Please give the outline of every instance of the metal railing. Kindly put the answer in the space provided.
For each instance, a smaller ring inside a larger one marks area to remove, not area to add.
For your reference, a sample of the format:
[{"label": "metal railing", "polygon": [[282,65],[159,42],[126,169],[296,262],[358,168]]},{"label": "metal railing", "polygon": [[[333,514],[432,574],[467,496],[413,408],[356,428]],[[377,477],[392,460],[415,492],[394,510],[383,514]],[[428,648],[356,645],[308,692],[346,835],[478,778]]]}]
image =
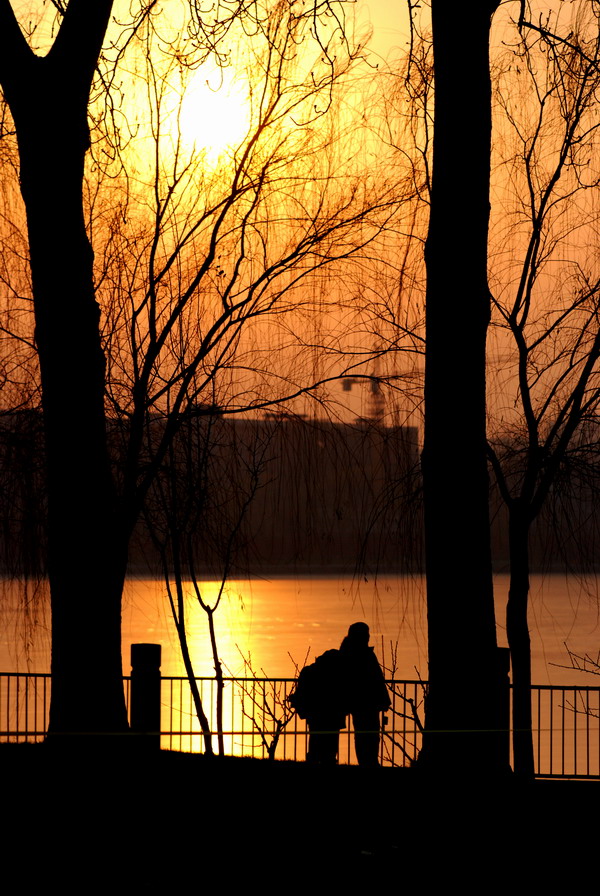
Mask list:
[{"label": "metal railing", "polygon": [[[533,730],[536,776],[600,779],[600,687],[533,686],[532,690]],[[290,711],[287,699],[295,683],[294,679],[226,678],[224,682],[222,733],[225,754],[305,760],[308,739],[306,724]],[[43,740],[47,729],[50,698],[50,676],[45,674],[0,673],[0,742],[33,742]],[[381,760],[384,765],[409,766],[421,748],[426,682],[411,680],[388,680],[392,702],[381,740]],[[204,752],[205,746],[187,677],[163,676],[161,680],[161,744],[162,748],[188,752]],[[217,684],[215,678],[198,678],[201,699],[211,727],[213,749],[217,752],[218,724],[215,711]],[[341,731],[339,762],[356,763],[352,728]],[[124,679],[126,698],[129,705],[130,677]]]},{"label": "metal railing", "polygon": [[[225,678],[222,727],[225,754],[268,758],[305,760],[308,738],[307,724],[291,711],[287,699],[295,685],[295,679]],[[389,681],[388,685],[393,705],[385,715],[380,757],[385,765],[408,765],[417,757],[421,744],[420,719],[422,715],[425,683],[418,681]],[[163,719],[161,744],[164,748],[190,752],[204,752],[204,743],[187,677],[162,677],[162,691]],[[197,679],[204,708],[207,713],[212,733],[213,748],[216,752],[219,727],[215,712],[217,682],[212,678]],[[339,757],[340,763],[356,763],[352,726],[341,731]]]},{"label": "metal railing", "polygon": [[47,730],[50,699],[51,678],[49,674],[19,673],[0,673],[0,742],[36,742],[44,739]]},{"label": "metal railing", "polygon": [[540,777],[600,778],[600,687],[584,687],[532,686],[532,721],[536,775]]}]

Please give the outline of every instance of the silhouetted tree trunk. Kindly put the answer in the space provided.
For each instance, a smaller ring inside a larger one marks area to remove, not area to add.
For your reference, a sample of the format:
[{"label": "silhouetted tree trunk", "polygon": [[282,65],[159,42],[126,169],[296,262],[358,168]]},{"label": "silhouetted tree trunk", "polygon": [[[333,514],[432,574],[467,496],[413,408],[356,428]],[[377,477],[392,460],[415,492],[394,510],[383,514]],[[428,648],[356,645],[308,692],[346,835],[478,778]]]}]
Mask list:
[{"label": "silhouetted tree trunk", "polygon": [[50,725],[52,732],[109,732],[126,730],[127,725],[122,683],[120,605],[126,562],[126,539],[117,522],[115,493],[108,458],[104,406],[104,360],[99,333],[99,309],[94,295],[92,250],[86,233],[82,203],[84,163],[89,144],[87,116],[89,93],[113,0],[70,0],[52,48],[45,57],[37,57],[30,49],[17,24],[8,0],[0,0],[0,82],[15,122],[19,149],[21,189],[26,208],[35,315],[35,336],[40,363],[48,490],[48,560],[52,613],[52,699]]},{"label": "silhouetted tree trunk", "polygon": [[[501,496],[509,512],[510,584],[507,611],[507,631],[513,674],[513,750],[515,774],[532,779],[535,773],[532,728],[530,638],[528,625],[529,543],[532,525],[548,502],[553,505],[562,527],[556,548],[560,554],[566,534],[564,519],[588,532],[594,525],[577,518],[586,503],[580,504],[597,469],[598,367],[600,360],[600,274],[596,253],[579,251],[586,239],[594,240],[598,224],[597,199],[600,176],[587,165],[598,149],[598,94],[600,90],[600,38],[592,4],[581,3],[538,24],[523,20],[505,71],[512,71],[498,92],[505,124],[498,171],[508,170],[516,201],[504,205],[500,241],[513,226],[524,235],[506,247],[497,245],[497,268],[516,262],[511,289],[499,289],[495,301],[500,324],[512,335],[511,379],[505,375],[504,403],[517,409],[519,426],[500,424],[490,438],[489,455]],[[579,562],[585,566],[585,549],[582,544]],[[514,399],[505,393],[515,383]]]},{"label": "silhouetted tree trunk", "polygon": [[491,122],[491,93],[489,69],[489,20],[499,4],[494,0],[455,4],[432,0],[435,91],[433,167],[430,220],[425,253],[427,272],[425,411],[425,435],[422,462],[424,485],[429,654],[429,690],[422,764],[438,767],[494,769],[508,765],[499,752],[498,723],[499,711],[496,639],[491,560],[486,451],[486,334],[491,312],[487,273]]}]

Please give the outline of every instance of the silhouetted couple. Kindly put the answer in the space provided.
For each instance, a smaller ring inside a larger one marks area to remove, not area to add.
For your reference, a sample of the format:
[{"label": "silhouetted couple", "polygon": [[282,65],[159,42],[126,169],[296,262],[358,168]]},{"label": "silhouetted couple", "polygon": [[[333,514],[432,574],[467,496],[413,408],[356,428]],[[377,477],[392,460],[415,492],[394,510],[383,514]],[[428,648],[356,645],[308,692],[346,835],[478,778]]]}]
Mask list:
[{"label": "silhouetted couple", "polygon": [[309,746],[306,760],[314,764],[331,765],[337,762],[340,730],[346,727],[346,715],[352,715],[357,760],[360,766],[375,766],[379,765],[380,713],[390,708],[390,700],[383,674],[373,650],[369,645],[369,628],[365,623],[357,622],[349,627],[348,634],[343,640],[339,650],[328,650],[300,672],[296,690],[289,700],[302,718],[306,718],[309,729]]}]

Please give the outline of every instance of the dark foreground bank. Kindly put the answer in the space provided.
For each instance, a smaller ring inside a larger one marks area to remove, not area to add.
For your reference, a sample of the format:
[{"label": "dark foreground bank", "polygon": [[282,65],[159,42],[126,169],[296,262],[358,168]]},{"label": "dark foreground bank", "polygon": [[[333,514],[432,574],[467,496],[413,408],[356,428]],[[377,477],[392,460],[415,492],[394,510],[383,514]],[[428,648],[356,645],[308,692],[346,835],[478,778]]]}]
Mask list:
[{"label": "dark foreground bank", "polygon": [[599,788],[596,782],[537,781],[526,785],[512,778],[501,781],[433,779],[408,769],[312,768],[301,763],[235,759],[213,760],[177,753],[111,755],[101,750],[72,753],[40,746],[0,746],[4,798],[2,816],[5,862],[19,869],[28,890],[37,884],[59,886],[59,892],[121,892],[164,889],[225,890],[246,886],[250,892],[286,892],[317,884],[320,891],[354,885],[437,888],[458,887],[461,892],[495,892],[501,887],[544,886],[554,893],[565,883],[570,889],[585,881],[596,862]]}]

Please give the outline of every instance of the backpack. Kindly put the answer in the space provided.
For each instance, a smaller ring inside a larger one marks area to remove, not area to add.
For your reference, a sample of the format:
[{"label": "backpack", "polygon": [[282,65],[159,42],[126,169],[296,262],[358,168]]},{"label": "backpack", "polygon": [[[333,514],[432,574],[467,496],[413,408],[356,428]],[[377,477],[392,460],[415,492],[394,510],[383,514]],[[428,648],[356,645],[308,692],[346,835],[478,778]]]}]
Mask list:
[{"label": "backpack", "polygon": [[295,689],[288,697],[288,701],[302,719],[325,713],[342,714],[342,719],[345,711],[342,705],[342,678],[339,651],[335,650],[328,650],[313,662],[302,669],[298,677]]},{"label": "backpack", "polygon": [[295,710],[300,718],[305,719],[313,712],[316,701],[316,694],[319,683],[319,673],[315,662],[306,666],[300,671],[295,688],[291,694],[287,698],[289,703]]}]

